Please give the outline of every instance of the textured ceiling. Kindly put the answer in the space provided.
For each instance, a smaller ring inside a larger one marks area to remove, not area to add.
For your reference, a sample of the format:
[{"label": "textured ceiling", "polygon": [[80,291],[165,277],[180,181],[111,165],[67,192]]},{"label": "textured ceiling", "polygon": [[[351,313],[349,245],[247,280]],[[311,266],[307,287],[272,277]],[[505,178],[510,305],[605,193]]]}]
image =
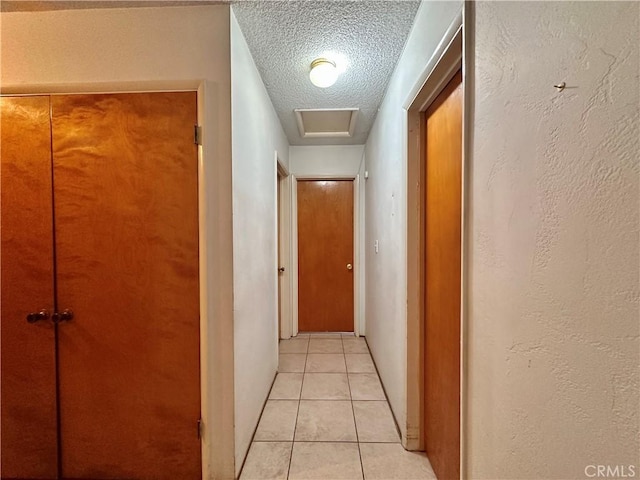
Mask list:
[{"label": "textured ceiling", "polygon": [[[352,144],[364,144],[391,75],[400,56],[420,2],[407,0],[401,1],[347,1],[343,0],[323,1],[302,0],[284,1],[260,0],[233,2],[233,9],[291,145]],[[350,138],[302,139],[299,134],[294,113],[295,108],[350,108],[360,108],[354,136]],[[345,70],[332,87],[321,89],[310,83],[308,75],[312,60],[322,56],[333,57],[345,65]]]}]

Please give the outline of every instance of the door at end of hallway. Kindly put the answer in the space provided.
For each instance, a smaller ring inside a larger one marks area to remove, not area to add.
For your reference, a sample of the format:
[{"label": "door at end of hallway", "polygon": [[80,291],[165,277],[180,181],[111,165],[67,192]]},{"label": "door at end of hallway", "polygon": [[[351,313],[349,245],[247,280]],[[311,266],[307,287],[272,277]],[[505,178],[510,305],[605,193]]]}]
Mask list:
[{"label": "door at end of hallway", "polygon": [[354,180],[335,180],[297,180],[298,265],[298,331],[303,332],[354,332]]}]

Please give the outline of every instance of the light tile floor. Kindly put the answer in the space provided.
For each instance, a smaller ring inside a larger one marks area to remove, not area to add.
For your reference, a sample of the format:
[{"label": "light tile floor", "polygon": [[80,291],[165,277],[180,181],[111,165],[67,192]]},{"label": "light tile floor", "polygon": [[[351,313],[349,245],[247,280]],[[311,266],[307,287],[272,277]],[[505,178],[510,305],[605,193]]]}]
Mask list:
[{"label": "light tile floor", "polygon": [[241,474],[240,480],[425,480],[436,478],[426,456],[420,453],[408,452],[401,446],[398,431],[364,338],[357,338],[351,334],[302,335],[280,342],[279,372],[272,388]]}]

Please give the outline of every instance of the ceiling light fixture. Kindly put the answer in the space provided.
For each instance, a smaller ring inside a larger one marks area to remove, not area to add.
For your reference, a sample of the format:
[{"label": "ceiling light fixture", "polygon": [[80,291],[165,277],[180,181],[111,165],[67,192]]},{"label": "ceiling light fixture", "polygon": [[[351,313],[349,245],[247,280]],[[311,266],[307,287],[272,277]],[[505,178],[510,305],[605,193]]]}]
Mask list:
[{"label": "ceiling light fixture", "polygon": [[332,86],[336,81],[339,74],[334,62],[325,58],[317,58],[311,64],[311,70],[309,76],[312,83],[318,87],[325,88]]}]

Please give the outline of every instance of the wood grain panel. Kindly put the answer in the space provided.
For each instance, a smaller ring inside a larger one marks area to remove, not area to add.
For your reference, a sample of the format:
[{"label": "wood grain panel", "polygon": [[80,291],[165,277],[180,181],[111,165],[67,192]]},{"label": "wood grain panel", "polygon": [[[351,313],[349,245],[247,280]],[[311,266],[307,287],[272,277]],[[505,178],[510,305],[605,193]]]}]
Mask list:
[{"label": "wood grain panel", "polygon": [[57,474],[57,431],[55,385],[55,349],[54,328],[51,322],[26,323],[26,314],[43,309],[53,311],[54,303],[53,280],[53,245],[49,97],[4,97],[0,99],[1,215],[1,386],[1,465],[3,478],[55,478]]},{"label": "wood grain panel", "polygon": [[353,270],[347,270],[347,264],[353,264],[353,181],[349,180],[326,181],[322,180],[309,180],[297,182],[298,220],[298,270],[299,332],[352,332],[354,328],[354,287]]},{"label": "wood grain panel", "polygon": [[427,454],[439,480],[460,479],[460,329],[461,263],[462,108],[462,92],[461,75],[459,71],[427,111],[426,132],[426,216],[425,323],[425,442]]},{"label": "wood grain panel", "polygon": [[62,469],[64,478],[119,479],[201,479],[200,444],[196,429],[200,413],[197,171],[197,149],[193,141],[193,129],[196,122],[196,96],[195,92],[134,94],[53,96],[52,103],[58,294],[59,309],[72,308],[76,318],[59,328]]}]

